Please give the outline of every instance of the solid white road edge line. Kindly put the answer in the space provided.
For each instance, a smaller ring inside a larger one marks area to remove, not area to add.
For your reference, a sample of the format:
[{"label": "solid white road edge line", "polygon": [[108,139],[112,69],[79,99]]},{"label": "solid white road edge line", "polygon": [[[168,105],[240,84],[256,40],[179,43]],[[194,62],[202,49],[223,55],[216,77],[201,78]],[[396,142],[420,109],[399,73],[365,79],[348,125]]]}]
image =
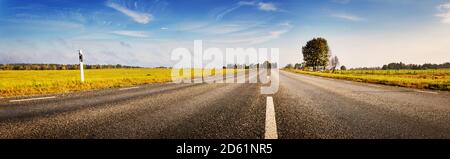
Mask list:
[{"label": "solid white road edge line", "polygon": [[118,90],[123,90],[136,89],[140,87],[129,87],[127,88],[121,88]]},{"label": "solid white road edge line", "polygon": [[374,84],[367,84],[367,86],[376,87],[377,88],[381,88],[382,86]]},{"label": "solid white road edge line", "polygon": [[424,93],[437,94],[439,93],[435,92],[427,91],[415,90],[417,92]]},{"label": "solid white road edge line", "polygon": [[267,97],[266,107],[266,111],[265,128],[265,139],[277,139],[278,137],[277,132],[277,128],[276,123],[274,106],[272,97]]},{"label": "solid white road edge line", "polygon": [[8,102],[18,102],[25,101],[38,100],[49,99],[56,98],[56,96],[48,96],[50,97],[45,97],[31,98],[25,99],[11,100]]}]

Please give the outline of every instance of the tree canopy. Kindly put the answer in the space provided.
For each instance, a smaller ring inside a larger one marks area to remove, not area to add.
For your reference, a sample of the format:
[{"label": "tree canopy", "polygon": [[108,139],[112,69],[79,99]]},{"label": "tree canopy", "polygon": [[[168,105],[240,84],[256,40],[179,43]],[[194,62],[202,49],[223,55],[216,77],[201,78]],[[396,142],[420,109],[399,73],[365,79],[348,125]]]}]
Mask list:
[{"label": "tree canopy", "polygon": [[318,37],[320,38],[315,38],[307,42],[305,46],[302,47],[303,58],[307,67],[313,67],[313,70],[317,70],[318,66],[324,67],[328,65],[330,54],[330,50],[326,39],[322,38]]}]

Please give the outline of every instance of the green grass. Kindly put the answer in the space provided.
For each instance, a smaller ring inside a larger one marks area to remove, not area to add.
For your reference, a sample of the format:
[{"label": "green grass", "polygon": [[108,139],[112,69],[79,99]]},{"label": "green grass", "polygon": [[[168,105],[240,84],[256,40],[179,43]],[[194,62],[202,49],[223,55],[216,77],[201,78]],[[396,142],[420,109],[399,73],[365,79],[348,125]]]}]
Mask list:
[{"label": "green grass", "polygon": [[[64,93],[88,90],[123,87],[135,85],[157,83],[171,82],[171,69],[141,68],[143,69],[93,69],[85,70],[85,83],[80,83],[80,75],[78,70],[38,70],[16,71],[0,71],[0,97],[24,96],[42,94]],[[179,78],[189,78],[190,76],[185,74]],[[218,70],[215,73],[225,72],[226,71]],[[203,75],[193,75],[199,77]],[[206,75],[206,69],[204,73]]]},{"label": "green grass", "polygon": [[423,70],[338,70],[333,73],[329,72],[315,72],[300,70],[290,69],[286,70],[297,73],[306,74],[324,77],[334,78],[354,81],[372,83],[406,87],[415,88],[425,89],[442,90],[450,91],[450,69]]}]

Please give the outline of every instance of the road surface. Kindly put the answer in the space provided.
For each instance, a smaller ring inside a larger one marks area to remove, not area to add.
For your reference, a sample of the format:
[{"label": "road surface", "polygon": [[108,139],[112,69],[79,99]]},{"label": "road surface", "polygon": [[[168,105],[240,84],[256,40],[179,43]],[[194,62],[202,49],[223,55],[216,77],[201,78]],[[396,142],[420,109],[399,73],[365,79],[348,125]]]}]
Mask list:
[{"label": "road surface", "polygon": [[135,87],[95,91],[40,97],[30,97],[22,99],[0,99],[0,138],[137,138],[164,139],[169,138],[196,139],[211,138],[226,139],[230,138],[259,139],[268,138],[268,134],[273,138],[287,139],[318,138],[450,138],[450,92],[437,92],[336,80],[281,71],[279,76],[280,86],[277,93],[270,95],[260,95],[261,84],[253,83],[217,84],[162,84],[144,85]]}]

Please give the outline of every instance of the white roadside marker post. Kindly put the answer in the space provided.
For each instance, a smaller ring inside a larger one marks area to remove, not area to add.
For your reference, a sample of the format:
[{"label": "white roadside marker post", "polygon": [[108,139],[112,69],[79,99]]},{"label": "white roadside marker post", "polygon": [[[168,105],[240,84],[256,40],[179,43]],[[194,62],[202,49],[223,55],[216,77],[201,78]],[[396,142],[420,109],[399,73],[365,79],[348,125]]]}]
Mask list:
[{"label": "white roadside marker post", "polygon": [[83,53],[81,49],[79,51],[79,55],[80,69],[80,74],[81,82],[84,82],[84,75],[83,60]]}]

